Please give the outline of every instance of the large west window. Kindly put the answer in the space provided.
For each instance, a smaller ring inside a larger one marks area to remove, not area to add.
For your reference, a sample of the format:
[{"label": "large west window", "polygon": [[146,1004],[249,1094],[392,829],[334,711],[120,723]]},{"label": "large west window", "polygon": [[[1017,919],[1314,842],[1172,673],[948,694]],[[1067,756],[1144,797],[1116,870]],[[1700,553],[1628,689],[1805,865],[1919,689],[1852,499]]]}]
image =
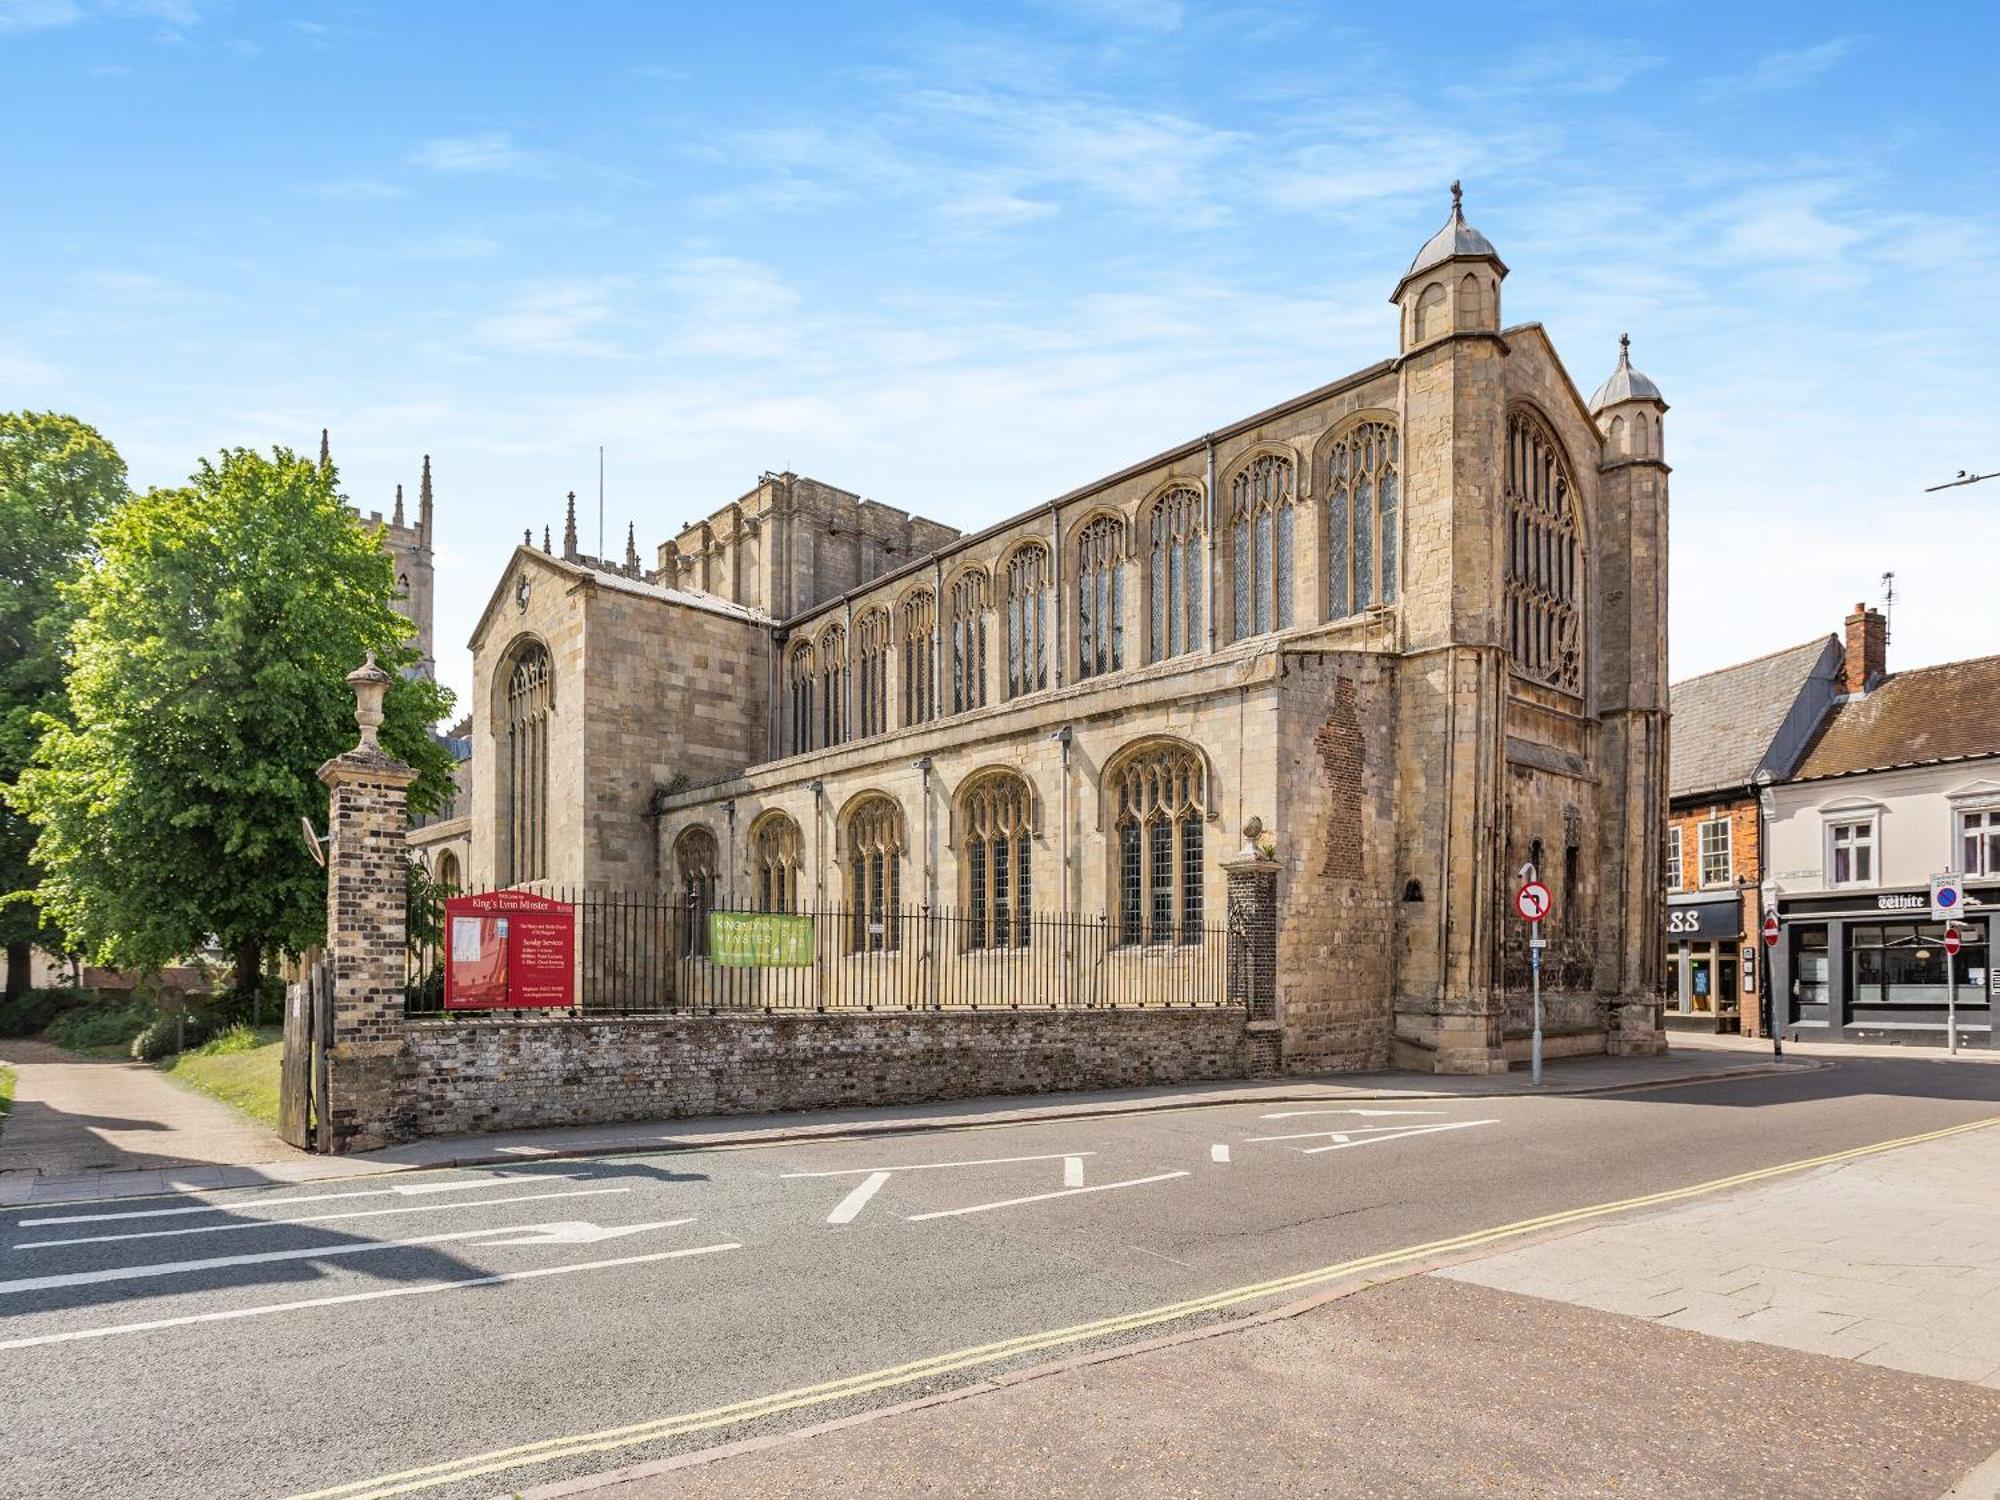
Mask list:
[{"label": "large west window", "polygon": [[1580,607],[1583,558],[1575,512],[1574,489],[1562,450],[1538,420],[1523,410],[1509,416],[1505,480],[1509,530],[1504,601],[1506,638],[1515,671],[1531,680],[1578,694],[1582,691],[1582,625]]},{"label": "large west window", "polygon": [[961,794],[959,808],[959,850],[966,906],[965,943],[971,950],[1027,947],[1030,941],[1032,805],[1028,784],[1014,772],[994,771],[978,776]]},{"label": "large west window", "polygon": [[1871,819],[1830,823],[1828,830],[1828,881],[1833,886],[1873,884],[1876,878],[1876,823]]},{"label": "large west window", "polygon": [[1260,455],[1237,474],[1231,487],[1233,538],[1231,562],[1234,609],[1234,638],[1239,640],[1292,625],[1292,587],[1296,540],[1295,476],[1293,463],[1280,455]]},{"label": "large west window", "polygon": [[1205,773],[1200,755],[1190,746],[1167,744],[1150,747],[1115,766],[1106,789],[1112,802],[1117,902],[1117,940],[1121,945],[1198,943],[1202,937],[1205,797]]},{"label": "large west window", "polygon": [[1339,438],[1329,451],[1326,479],[1328,587],[1328,615],[1334,620],[1395,599],[1397,590],[1399,498],[1399,454],[1396,430],[1385,422],[1366,422]]},{"label": "large west window", "polygon": [[1728,885],[1733,879],[1731,824],[1727,818],[1705,820],[1699,826],[1700,884],[1705,887]]},{"label": "large west window", "polygon": [[1076,609],[1079,677],[1088,677],[1119,669],[1123,664],[1123,596],[1124,524],[1117,517],[1101,516],[1089,522],[1077,536]]},{"label": "large west window", "polygon": [[550,657],[545,647],[535,642],[521,651],[508,675],[506,694],[506,742],[508,805],[505,825],[506,883],[516,884],[546,879],[548,871],[548,800],[549,722],[553,706],[553,684]]},{"label": "large west window", "polygon": [[1150,511],[1149,550],[1151,621],[1150,660],[1159,661],[1196,649],[1201,637],[1203,581],[1202,524],[1202,496],[1191,487],[1178,487],[1161,496]]}]

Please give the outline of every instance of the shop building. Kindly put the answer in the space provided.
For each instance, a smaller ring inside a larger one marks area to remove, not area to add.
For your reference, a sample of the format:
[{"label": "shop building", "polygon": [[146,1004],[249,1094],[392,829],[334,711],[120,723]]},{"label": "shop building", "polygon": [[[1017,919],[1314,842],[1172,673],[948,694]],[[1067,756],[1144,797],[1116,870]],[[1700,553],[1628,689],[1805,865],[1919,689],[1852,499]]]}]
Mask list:
[{"label": "shop building", "polygon": [[[1792,780],[1768,787],[1763,801],[1771,872],[1766,891],[1782,923],[1773,969],[1774,1005],[1788,1039],[1938,1044],[1945,1040],[1950,974],[1955,973],[1960,1045],[1991,1046],[1995,975],[1990,958],[2000,902],[2000,657],[1980,658],[1887,675],[1884,617],[1859,606],[1848,619],[1843,694]],[[1930,920],[1930,878],[1948,871],[1961,873],[1967,892],[1960,954],[1946,957],[1943,925]]]},{"label": "shop building", "polygon": [[1672,736],[1665,845],[1666,1021],[1669,1029],[1760,1034],[1758,966],[1763,834],[1758,790],[1763,781],[1784,779],[1796,768],[1841,689],[1843,648],[1840,638],[1828,636],[1677,683],[1671,687]]}]

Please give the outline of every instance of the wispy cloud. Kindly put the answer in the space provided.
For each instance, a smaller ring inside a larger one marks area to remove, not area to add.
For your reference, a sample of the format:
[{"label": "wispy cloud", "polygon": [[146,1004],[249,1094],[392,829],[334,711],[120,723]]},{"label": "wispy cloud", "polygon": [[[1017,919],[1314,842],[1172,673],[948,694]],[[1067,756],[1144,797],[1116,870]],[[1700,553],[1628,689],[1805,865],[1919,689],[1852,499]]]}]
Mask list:
[{"label": "wispy cloud", "polygon": [[82,20],[86,12],[76,0],[0,0],[0,34],[11,32],[24,32],[72,25]]},{"label": "wispy cloud", "polygon": [[508,133],[494,131],[469,135],[437,137],[420,144],[410,157],[413,164],[441,173],[496,173],[519,172],[538,169],[542,160],[537,154],[517,147]]},{"label": "wispy cloud", "polygon": [[1855,49],[1859,39],[1852,37],[1837,37],[1803,49],[1777,52],[1766,56],[1744,70],[1711,78],[1702,86],[1701,94],[1705,99],[1720,100],[1783,92],[1803,87],[1832,69]]},{"label": "wispy cloud", "polygon": [[611,321],[611,283],[569,280],[537,285],[522,291],[507,308],[476,320],[471,331],[475,341],[488,347],[519,353],[555,353],[599,358],[617,353],[615,345],[595,333]]},{"label": "wispy cloud", "polygon": [[407,189],[397,184],[378,179],[359,178],[295,184],[293,191],[303,196],[335,200],[385,200],[407,197]]}]

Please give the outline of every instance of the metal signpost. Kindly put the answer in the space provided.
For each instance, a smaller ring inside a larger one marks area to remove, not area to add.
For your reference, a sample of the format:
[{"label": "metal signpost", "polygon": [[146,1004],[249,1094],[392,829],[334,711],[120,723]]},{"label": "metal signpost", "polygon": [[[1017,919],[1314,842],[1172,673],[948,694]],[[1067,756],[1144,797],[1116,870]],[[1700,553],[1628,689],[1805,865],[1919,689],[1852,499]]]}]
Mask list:
[{"label": "metal signpost", "polygon": [[1933,921],[1942,920],[1945,924],[1944,946],[1946,954],[1947,982],[1947,1034],[1948,1052],[1955,1055],[1957,1048],[1956,1010],[1956,958],[1962,942],[1955,922],[1963,910],[1964,900],[1962,877],[1951,871],[1931,877],[1931,913]]},{"label": "metal signpost", "polygon": [[1541,924],[1553,902],[1548,888],[1537,879],[1535,866],[1529,862],[1521,867],[1520,873],[1524,881],[1515,898],[1516,911],[1530,926],[1529,948],[1531,961],[1533,1009],[1533,1031],[1531,1049],[1531,1082],[1538,1087],[1542,1080],[1543,1034],[1543,1017],[1540,976],[1545,942],[1541,935]]},{"label": "metal signpost", "polygon": [[1766,952],[1762,967],[1761,987],[1763,1013],[1762,1020],[1773,1041],[1774,1056],[1782,1057],[1782,1026],[1777,1013],[1778,1003],[1772,980],[1772,963],[1781,932],[1779,918],[1776,910],[1767,908],[1763,919],[1761,933]]}]

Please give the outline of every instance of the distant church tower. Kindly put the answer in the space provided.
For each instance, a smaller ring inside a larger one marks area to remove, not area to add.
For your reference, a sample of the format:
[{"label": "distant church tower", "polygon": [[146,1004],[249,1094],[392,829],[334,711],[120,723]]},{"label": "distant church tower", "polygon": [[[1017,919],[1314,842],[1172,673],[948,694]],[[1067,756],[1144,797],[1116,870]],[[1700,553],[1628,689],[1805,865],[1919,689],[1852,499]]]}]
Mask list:
[{"label": "distant church tower", "polygon": [[[378,510],[363,518],[367,526],[380,529],[382,546],[394,563],[398,595],[394,608],[415,626],[419,658],[413,671],[426,678],[435,678],[433,533],[434,503],[430,456],[423,455],[417,520],[414,526],[407,524],[402,484],[397,485],[393,513],[386,521]],[[321,430],[320,463],[323,468],[331,465],[329,433]]]}]

